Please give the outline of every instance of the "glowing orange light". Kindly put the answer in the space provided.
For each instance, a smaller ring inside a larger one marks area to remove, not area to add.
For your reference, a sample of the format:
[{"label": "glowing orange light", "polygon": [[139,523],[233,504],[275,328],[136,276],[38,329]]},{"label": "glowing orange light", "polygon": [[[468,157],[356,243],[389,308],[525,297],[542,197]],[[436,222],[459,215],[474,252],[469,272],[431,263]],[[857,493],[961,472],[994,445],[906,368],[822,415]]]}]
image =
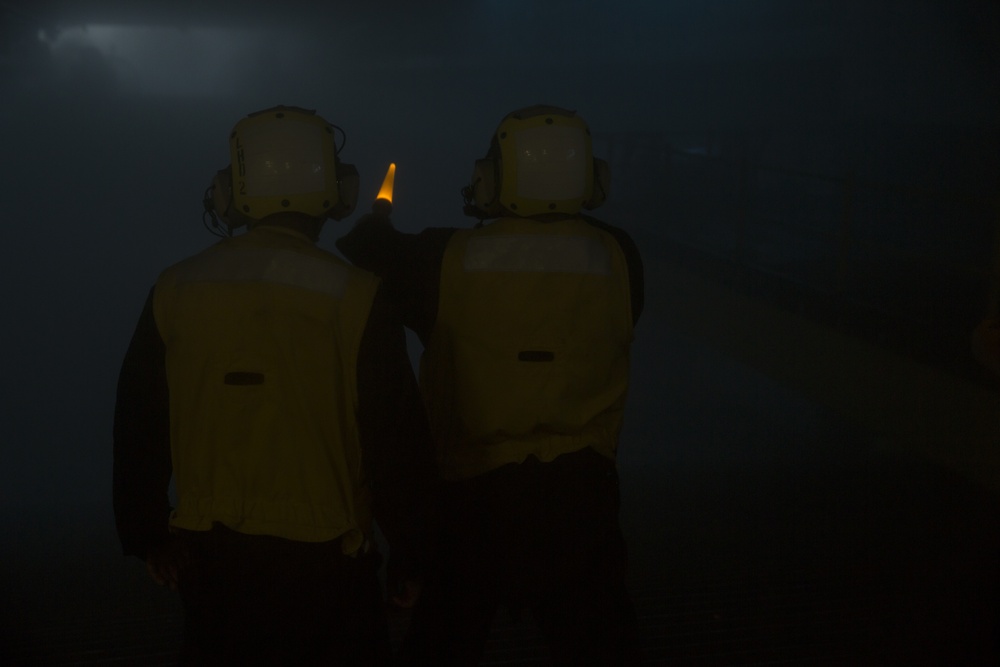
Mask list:
[{"label": "glowing orange light", "polygon": [[381,187],[376,198],[377,200],[382,199],[387,200],[391,205],[394,183],[394,178],[396,165],[395,163],[391,163],[388,168]]}]

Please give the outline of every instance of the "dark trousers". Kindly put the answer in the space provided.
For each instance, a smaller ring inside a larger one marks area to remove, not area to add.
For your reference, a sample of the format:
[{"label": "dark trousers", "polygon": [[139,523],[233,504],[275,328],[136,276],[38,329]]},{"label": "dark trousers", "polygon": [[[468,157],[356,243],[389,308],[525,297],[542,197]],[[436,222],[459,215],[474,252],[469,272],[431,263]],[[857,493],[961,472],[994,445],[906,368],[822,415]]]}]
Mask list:
[{"label": "dark trousers", "polygon": [[245,535],[218,526],[205,533],[184,532],[182,536],[191,559],[181,574],[179,587],[185,618],[181,665],[311,665],[388,665],[392,662],[388,625],[377,575],[378,561],[376,556],[345,557],[338,542],[311,544],[264,536]]},{"label": "dark trousers", "polygon": [[533,458],[522,464],[507,466],[464,482],[451,484],[445,492],[445,513],[440,555],[422,590],[404,645],[406,660],[413,665],[478,665],[495,615],[501,604],[516,612],[528,608],[548,643],[552,662],[558,665],[635,665],[636,618],[626,587],[626,551],[618,520],[619,496],[617,471],[613,462],[588,449],[543,464]]}]

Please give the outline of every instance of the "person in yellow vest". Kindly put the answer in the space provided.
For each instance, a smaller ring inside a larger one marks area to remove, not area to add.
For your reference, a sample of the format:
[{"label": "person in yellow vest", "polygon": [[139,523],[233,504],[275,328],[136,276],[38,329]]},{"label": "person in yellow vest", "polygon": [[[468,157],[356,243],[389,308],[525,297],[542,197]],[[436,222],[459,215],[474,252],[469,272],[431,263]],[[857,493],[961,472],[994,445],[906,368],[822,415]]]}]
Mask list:
[{"label": "person in yellow vest", "polygon": [[357,200],[358,176],[352,165],[342,162],[333,126],[309,109],[281,106],[251,114],[237,123],[230,136],[230,167],[218,173],[205,208],[226,223],[222,241],[162,271],[148,297],[120,369],[114,420],[113,505],[123,553],[144,559],[152,578],[179,591],[185,615],[182,663],[222,665],[389,664],[393,658],[373,536],[376,522],[387,540],[396,577],[413,578],[424,548],[435,477],[426,416],[406,349],[402,322],[373,275],[316,246],[325,219],[349,216]]},{"label": "person in yellow vest", "polygon": [[630,346],[643,303],[643,273],[639,252],[627,233],[581,213],[603,203],[609,184],[608,164],[593,157],[588,124],[572,110],[540,105],[511,112],[498,125],[488,155],[476,163],[471,184],[464,191],[466,213],[481,219],[473,229],[431,227],[416,235],[398,232],[386,215],[364,215],[336,245],[350,261],[379,275],[423,345],[419,382],[430,421],[438,468],[445,482],[438,553],[413,612],[404,651],[414,665],[478,665],[495,614],[502,605],[516,614],[527,608],[546,637],[554,663],[569,665],[626,665],[635,662],[635,615],[626,584],[626,548],[619,522],[619,480],[615,461],[629,382]]}]

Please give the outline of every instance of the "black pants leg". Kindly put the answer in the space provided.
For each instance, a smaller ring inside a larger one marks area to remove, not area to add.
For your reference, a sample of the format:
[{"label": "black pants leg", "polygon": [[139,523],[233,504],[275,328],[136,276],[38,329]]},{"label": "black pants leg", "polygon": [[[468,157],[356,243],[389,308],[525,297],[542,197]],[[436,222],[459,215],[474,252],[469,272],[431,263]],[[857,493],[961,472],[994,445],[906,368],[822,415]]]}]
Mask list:
[{"label": "black pants leg", "polygon": [[185,614],[185,640],[182,655],[183,665],[365,665],[390,665],[392,661],[388,627],[377,574],[378,562],[372,557],[344,557],[337,543],[309,544],[269,537],[243,535],[218,526],[205,534],[185,535],[190,544],[191,564],[181,573],[180,592]]},{"label": "black pants leg", "polygon": [[411,665],[478,665],[498,606],[505,604],[515,609],[530,608],[548,642],[553,661],[561,665],[605,665],[624,666],[635,664],[636,618],[626,586],[627,553],[618,521],[619,502],[618,479],[614,463],[589,449],[542,463],[532,459],[520,465],[510,465],[453,486],[448,491],[441,554],[414,611],[406,642],[407,656]]}]

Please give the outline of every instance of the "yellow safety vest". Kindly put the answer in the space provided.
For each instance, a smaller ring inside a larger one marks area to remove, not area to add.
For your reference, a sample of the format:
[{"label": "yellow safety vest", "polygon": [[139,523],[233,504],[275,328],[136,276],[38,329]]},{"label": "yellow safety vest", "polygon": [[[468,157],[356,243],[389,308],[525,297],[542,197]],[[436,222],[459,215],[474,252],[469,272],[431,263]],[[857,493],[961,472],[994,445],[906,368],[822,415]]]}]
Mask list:
[{"label": "yellow safety vest", "polygon": [[452,236],[443,258],[437,319],[421,361],[420,381],[435,439],[440,470],[447,479],[467,478],[534,455],[544,462],[589,446],[613,460],[621,427],[629,376],[629,351],[633,333],[628,273],[624,254],[613,236],[579,219],[543,223],[519,218],[503,218],[476,230],[460,230]]},{"label": "yellow safety vest", "polygon": [[321,542],[341,537],[345,552],[355,552],[372,528],[368,487],[363,477],[356,414],[358,400],[356,374],[358,350],[377,286],[377,278],[316,247],[304,236],[278,227],[262,227],[222,242],[163,271],[154,291],[154,316],[165,346],[170,402],[171,449],[178,504],[169,521],[173,527],[205,531],[216,521],[242,533],[278,536],[298,541]]}]

